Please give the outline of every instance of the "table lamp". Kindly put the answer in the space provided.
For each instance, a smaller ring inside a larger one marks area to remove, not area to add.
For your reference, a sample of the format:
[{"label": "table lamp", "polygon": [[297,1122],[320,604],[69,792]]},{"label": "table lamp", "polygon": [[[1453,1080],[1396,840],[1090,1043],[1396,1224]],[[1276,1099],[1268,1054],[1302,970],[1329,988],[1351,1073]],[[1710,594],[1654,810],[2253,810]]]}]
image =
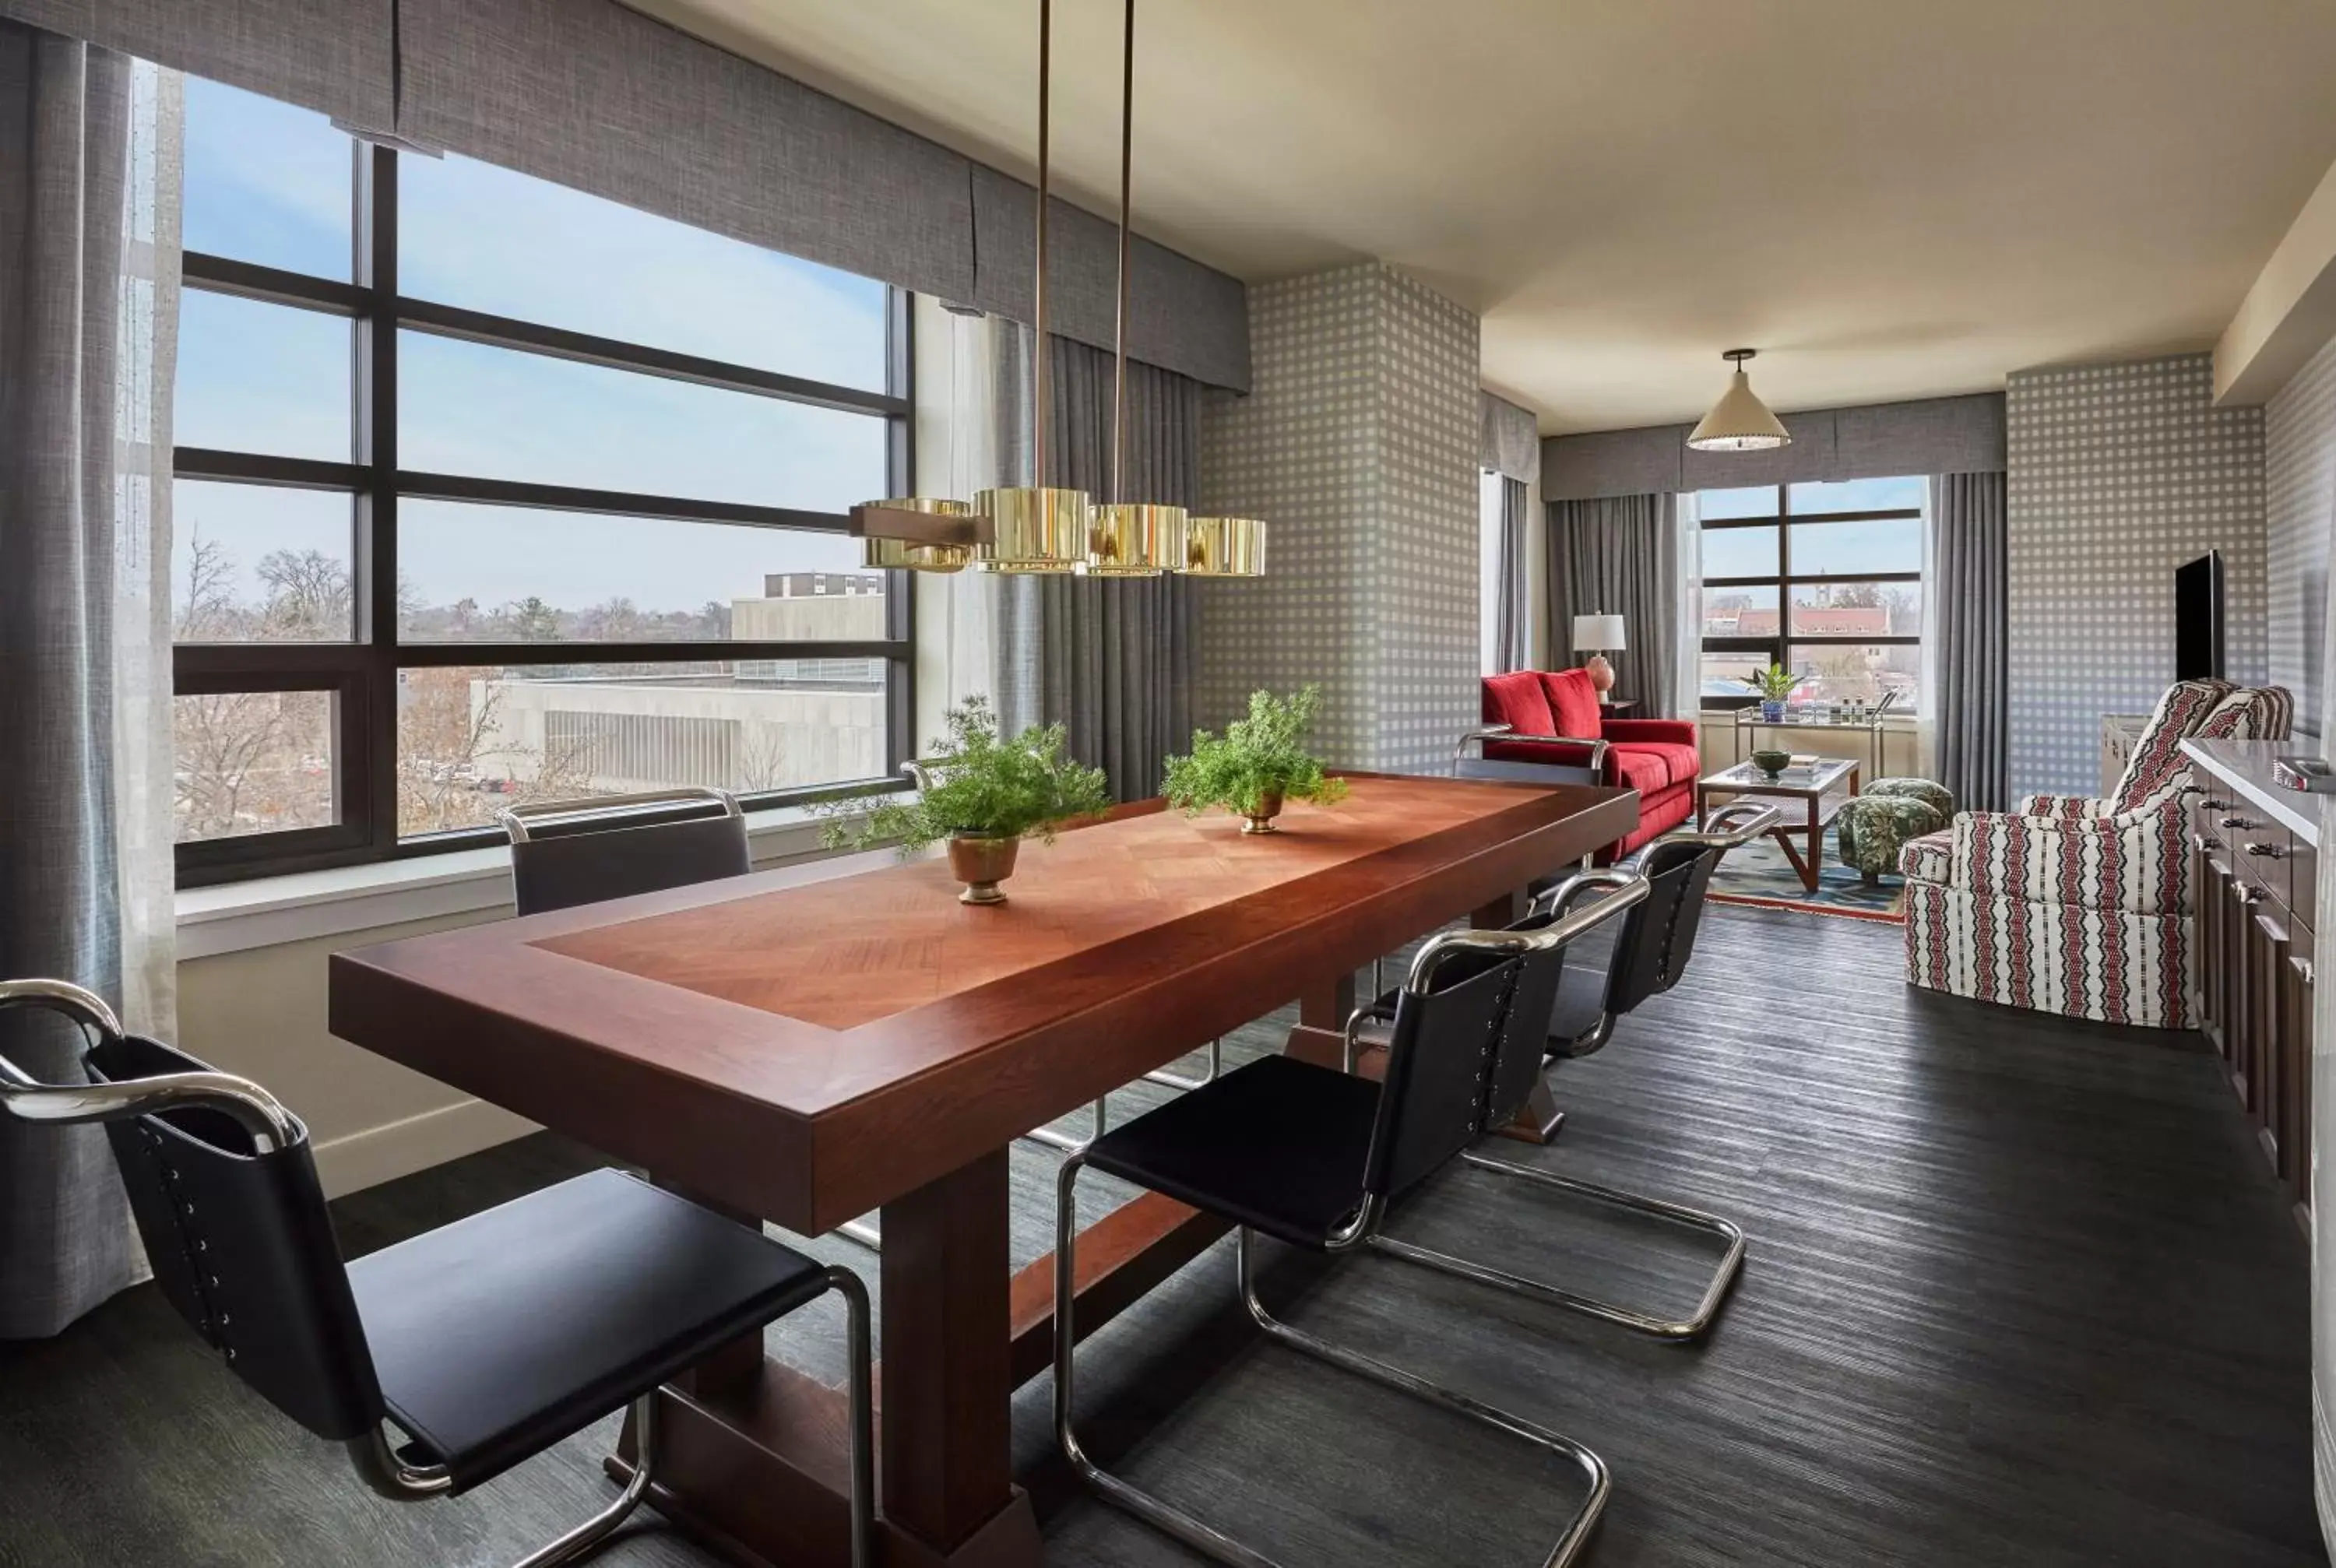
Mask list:
[{"label": "table lamp", "polygon": [[1610,703],[1616,675],[1604,652],[1626,650],[1623,617],[1612,614],[1575,615],[1572,619],[1572,645],[1576,652],[1589,652],[1591,656],[1583,664],[1602,705]]}]

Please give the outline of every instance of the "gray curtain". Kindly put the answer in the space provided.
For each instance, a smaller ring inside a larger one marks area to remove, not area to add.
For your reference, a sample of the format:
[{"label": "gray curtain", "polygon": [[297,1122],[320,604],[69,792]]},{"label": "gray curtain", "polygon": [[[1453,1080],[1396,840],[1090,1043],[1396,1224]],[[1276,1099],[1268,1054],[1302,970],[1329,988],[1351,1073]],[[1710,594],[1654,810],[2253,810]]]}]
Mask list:
[{"label": "gray curtain", "polygon": [[[1033,724],[1063,723],[1072,755],[1106,771],[1115,799],[1138,799],[1159,793],[1165,756],[1189,746],[1194,646],[1192,586],[1180,576],[1112,579],[1066,575],[997,577],[993,683],[1001,724],[1009,734]],[[1129,364],[1126,500],[1192,506],[1198,498],[1201,383],[1171,372]],[[1048,482],[1086,490],[1100,502],[1109,498],[1114,364],[1110,355],[1051,335]],[[1031,331],[1017,327],[999,332],[998,408],[1000,462],[1017,482],[1029,482]]]},{"label": "gray curtain", "polygon": [[1504,476],[1500,487],[1499,550],[1496,594],[1495,654],[1504,671],[1526,667],[1530,661],[1529,570],[1527,560],[1527,528],[1528,486],[1523,480]]},{"label": "gray curtain", "polygon": [[1932,693],[1940,782],[1953,794],[1960,810],[1997,811],[2008,808],[2007,478],[2002,472],[1938,474],[1932,482],[1932,575],[1926,603],[1935,645],[1936,687]]},{"label": "gray curtain", "polygon": [[1549,507],[1548,563],[1551,585],[1552,666],[1578,665],[1583,657],[1572,652],[1572,622],[1576,614],[1617,614],[1623,618],[1627,649],[1607,655],[1616,670],[1615,697],[1638,702],[1637,716],[1677,717],[1679,618],[1685,590],[1678,551],[1676,499],[1669,494],[1642,494],[1557,502]]},{"label": "gray curtain", "polygon": [[[122,1003],[124,979],[115,808],[113,648],[116,588],[117,384],[131,73],[127,58],[13,23],[0,23],[0,975],[66,977]],[[0,1339],[51,1335],[138,1277],[142,1267],[102,1130],[31,1127],[0,1116]],[[0,1015],[0,1054],[46,1082],[80,1082],[81,1036],[60,1018],[22,1010]]]}]

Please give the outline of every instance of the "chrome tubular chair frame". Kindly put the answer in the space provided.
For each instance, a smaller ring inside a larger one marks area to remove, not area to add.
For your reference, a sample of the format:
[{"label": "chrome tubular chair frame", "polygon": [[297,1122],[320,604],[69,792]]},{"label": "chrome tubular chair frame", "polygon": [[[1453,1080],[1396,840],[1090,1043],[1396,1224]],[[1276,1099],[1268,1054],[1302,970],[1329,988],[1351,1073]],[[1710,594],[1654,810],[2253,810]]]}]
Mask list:
[{"label": "chrome tubular chair frame", "polygon": [[[254,1082],[220,1073],[184,1073],[121,1084],[49,1085],[34,1080],[5,1056],[0,1056],[0,1110],[24,1121],[57,1125],[101,1123],[195,1105],[226,1113],[254,1138],[256,1150],[265,1153],[286,1145],[298,1136],[298,1123],[273,1096]],[[24,1005],[59,1013],[103,1040],[120,1040],[125,1034],[113,1010],[96,994],[67,981],[41,979],[0,980],[0,1010]]]},{"label": "chrome tubular chair frame", "polygon": [[1660,1339],[1689,1341],[1706,1333],[1739,1272],[1747,1244],[1743,1231],[1728,1220],[1696,1210],[1472,1152],[1460,1156],[1465,1165],[1660,1218],[1722,1238],[1726,1249],[1693,1310],[1686,1318],[1665,1318],[1582,1294],[1373,1231],[1365,1240],[1377,1251],[1435,1271],[1610,1322]]},{"label": "chrome tubular chair frame", "polygon": [[[1612,744],[1603,739],[1519,734],[1508,724],[1486,724],[1465,732],[1455,740],[1452,759],[1455,776],[1500,777],[1499,764],[1487,761],[1483,748],[1486,740],[1535,744],[1565,745],[1587,748],[1587,758],[1582,763],[1527,763],[1508,765],[1523,768],[1544,768],[1562,767],[1583,771],[1594,777],[1602,771],[1605,755]],[[1531,777],[1530,773],[1508,776]]]},{"label": "chrome tubular chair frame", "polygon": [[[1597,1454],[1557,1433],[1406,1370],[1283,1322],[1269,1312],[1256,1289],[1253,1231],[1241,1225],[1236,1228],[1236,1286],[1244,1308],[1269,1338],[1326,1363],[1498,1430],[1572,1462],[1588,1482],[1588,1494],[1543,1563],[1543,1568],[1569,1568],[1584,1547],[1611,1493],[1609,1471]],[[1103,1468],[1085,1454],[1074,1427],[1077,1212],[1076,1182],[1089,1157],[1079,1152],[1064,1162],[1058,1173],[1055,1276],[1055,1371],[1052,1411],[1056,1445],[1081,1480],[1106,1501],[1229,1568],[1281,1568],[1277,1562]],[[1443,960],[1461,953],[1508,957],[1558,949],[1648,896],[1643,881],[1601,905],[1532,931],[1471,930],[1443,933],[1423,946],[1411,965],[1404,985],[1416,995],[1428,995]],[[1385,1215],[1385,1200],[1375,1194],[1367,1196],[1324,1244],[1323,1251],[1338,1255],[1371,1242]],[[1355,1048],[1358,1012],[1347,1032],[1349,1071]]]},{"label": "chrome tubular chair frame", "polygon": [[[1469,1151],[1460,1157],[1467,1166],[1651,1216],[1720,1238],[1724,1251],[1692,1310],[1683,1317],[1666,1318],[1589,1296],[1372,1231],[1366,1240],[1376,1249],[1415,1264],[1616,1324],[1650,1337],[1675,1341],[1692,1340],[1707,1331],[1740,1271],[1747,1245],[1743,1231],[1728,1220],[1698,1210]],[[1703,844],[1722,852],[1747,842],[1773,826],[1780,814],[1774,805],[1747,802],[1714,813],[1713,824],[1704,832],[1667,833],[1660,842]],[[1536,901],[1537,911],[1564,919],[1586,894],[1644,885],[1643,852],[1625,866],[1577,874]],[[1591,1034],[1600,1045],[1611,1031],[1615,1017],[1607,1012]],[[1348,1029],[1350,1062],[1360,1015]]]},{"label": "chrome tubular chair frame", "polygon": [[[1562,1435],[1403,1369],[1286,1323],[1270,1314],[1256,1289],[1254,1233],[1245,1225],[1236,1231],[1236,1281],[1242,1305],[1262,1331],[1276,1341],[1348,1372],[1499,1430],[1573,1462],[1588,1481],[1589,1494],[1544,1561],[1543,1568],[1567,1568],[1580,1554],[1606,1505],[1611,1490],[1610,1472],[1596,1454]],[[1080,1478],[1105,1500],[1211,1559],[1235,1568],[1282,1568],[1280,1563],[1169,1503],[1105,1470],[1085,1454],[1074,1427],[1075,1361],[1076,1185],[1086,1157],[1074,1154],[1058,1171],[1053,1417],[1057,1446]],[[1363,1205],[1328,1249],[1334,1252],[1349,1251],[1369,1238],[1380,1217],[1381,1206],[1375,1199]]]},{"label": "chrome tubular chair frame", "polygon": [[687,786],[584,799],[519,804],[498,811],[496,819],[515,843],[529,842],[538,829],[567,823],[589,822],[614,826],[634,817],[656,817],[676,807],[716,804],[726,816],[743,816],[743,810],[732,793],[709,786]]}]

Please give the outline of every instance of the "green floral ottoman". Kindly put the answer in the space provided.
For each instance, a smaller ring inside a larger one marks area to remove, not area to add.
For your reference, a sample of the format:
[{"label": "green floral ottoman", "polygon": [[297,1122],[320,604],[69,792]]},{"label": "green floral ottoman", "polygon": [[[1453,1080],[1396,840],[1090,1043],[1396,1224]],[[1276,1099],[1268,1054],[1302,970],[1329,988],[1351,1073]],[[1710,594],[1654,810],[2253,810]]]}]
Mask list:
[{"label": "green floral ottoman", "polygon": [[1869,796],[1879,795],[1917,799],[1932,805],[1942,818],[1942,826],[1952,820],[1956,809],[1952,794],[1942,785],[1926,779],[1911,777],[1880,779],[1865,785],[1861,794]]},{"label": "green floral ottoman", "polygon": [[1886,780],[1843,804],[1835,822],[1842,862],[1860,872],[1867,886],[1877,884],[1883,873],[1896,872],[1901,850],[1907,842],[1948,827],[1951,818],[1933,800],[1892,785],[1921,785],[1949,800],[1942,787],[1917,780]]}]

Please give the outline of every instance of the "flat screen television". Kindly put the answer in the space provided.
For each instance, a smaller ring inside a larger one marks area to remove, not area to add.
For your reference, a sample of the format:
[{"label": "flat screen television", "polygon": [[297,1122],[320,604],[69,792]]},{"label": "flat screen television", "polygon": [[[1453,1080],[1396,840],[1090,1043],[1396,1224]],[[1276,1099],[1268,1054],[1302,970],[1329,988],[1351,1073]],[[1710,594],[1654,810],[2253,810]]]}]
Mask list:
[{"label": "flat screen television", "polygon": [[2177,568],[2175,574],[2176,624],[2175,679],[2223,678],[2224,667],[2224,579],[2219,551],[2211,551]]}]

